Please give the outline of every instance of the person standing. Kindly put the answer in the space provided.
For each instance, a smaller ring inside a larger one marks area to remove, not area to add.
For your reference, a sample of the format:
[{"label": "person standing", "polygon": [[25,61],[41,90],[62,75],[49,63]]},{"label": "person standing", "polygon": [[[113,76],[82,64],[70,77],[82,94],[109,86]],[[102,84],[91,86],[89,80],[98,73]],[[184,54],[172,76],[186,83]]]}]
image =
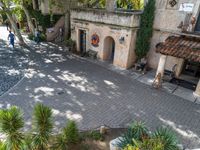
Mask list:
[{"label": "person standing", "polygon": [[10,29],[8,20],[7,19],[5,23],[6,25],[7,31],[11,30]]},{"label": "person standing", "polygon": [[12,46],[14,49],[14,44],[15,36],[10,30],[9,32],[8,38],[9,42],[9,45],[13,45]]},{"label": "person standing", "polygon": [[40,34],[38,30],[36,28],[35,33],[35,41],[38,45],[40,41]]}]

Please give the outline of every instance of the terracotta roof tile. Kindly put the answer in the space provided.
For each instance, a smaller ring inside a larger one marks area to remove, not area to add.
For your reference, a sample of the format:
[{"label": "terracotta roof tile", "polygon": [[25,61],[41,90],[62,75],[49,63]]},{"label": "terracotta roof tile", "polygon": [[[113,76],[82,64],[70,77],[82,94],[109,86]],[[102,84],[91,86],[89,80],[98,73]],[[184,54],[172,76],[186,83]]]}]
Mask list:
[{"label": "terracotta roof tile", "polygon": [[156,52],[158,52],[165,55],[168,55],[180,58],[183,58],[192,61],[196,62],[200,62],[200,38],[195,37],[179,36],[181,37],[175,36],[170,36],[162,43],[158,43],[156,46]]}]

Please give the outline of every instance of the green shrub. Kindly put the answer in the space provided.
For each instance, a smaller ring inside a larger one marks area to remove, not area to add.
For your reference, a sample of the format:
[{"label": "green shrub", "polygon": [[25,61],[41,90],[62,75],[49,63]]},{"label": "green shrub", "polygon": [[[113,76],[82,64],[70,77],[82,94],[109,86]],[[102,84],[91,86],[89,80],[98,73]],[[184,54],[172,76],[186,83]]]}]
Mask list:
[{"label": "green shrub", "polygon": [[69,40],[65,40],[65,42],[66,46],[73,47],[75,45],[75,41],[71,40],[73,39],[67,39]]},{"label": "green shrub", "polygon": [[79,134],[78,129],[75,122],[73,121],[68,121],[67,125],[66,126],[63,130],[63,134],[65,139],[67,143],[71,144],[75,144],[79,142]]},{"label": "green shrub", "polygon": [[145,7],[144,6],[144,11],[142,15],[141,14],[140,28],[137,33],[136,46],[135,50],[137,57],[138,60],[146,56],[150,48],[151,39],[153,31],[153,27],[155,11],[155,0],[149,0]]},{"label": "green shrub", "polygon": [[40,41],[42,42],[46,41],[46,35],[43,33],[41,33],[40,36]]},{"label": "green shrub", "polygon": [[135,145],[133,141],[134,137],[135,139],[134,131],[133,133],[132,128],[128,128],[127,132],[126,133],[122,135],[122,139],[121,137],[118,144],[117,142],[118,147],[122,148],[123,149],[127,147],[127,145],[131,145],[134,146]]},{"label": "green shrub", "polygon": [[148,133],[149,132],[144,123],[140,122],[134,122],[131,126],[132,131],[134,135],[134,139],[138,140],[142,140],[144,138],[149,136]]},{"label": "green shrub", "polygon": [[68,121],[66,125],[66,127],[64,127],[62,132],[61,134],[57,136],[56,141],[52,147],[53,149],[60,150],[64,150],[68,149],[69,146],[73,144],[77,144],[80,140],[79,133],[75,122],[73,121]]},{"label": "green shrub", "polygon": [[[23,147],[24,143],[24,136],[22,132],[20,131],[23,127],[24,126],[23,115],[22,111],[18,108],[16,107],[12,107],[10,108],[5,110],[1,110],[0,113],[0,131],[4,134],[6,135],[6,139],[4,143],[7,150],[11,150],[16,149],[14,150],[19,150]],[[4,148],[4,145],[0,145],[3,146]]]},{"label": "green shrub", "polygon": [[52,149],[61,150],[67,150],[68,148],[68,144],[66,140],[64,135],[62,134],[61,134],[57,136],[56,139],[55,143],[53,144]]},{"label": "green shrub", "polygon": [[90,139],[98,141],[99,140],[103,140],[103,136],[99,131],[93,130],[94,131],[86,132],[82,133],[81,136],[82,139]]},{"label": "green shrub", "polygon": [[127,132],[123,135],[118,144],[119,147],[125,150],[136,150],[140,149],[145,150],[178,150],[178,148],[177,143],[178,145],[177,139],[173,132],[170,130],[166,128],[158,128],[154,133],[150,134],[144,124],[139,122],[136,122],[129,128]]},{"label": "green shrub", "polygon": [[46,29],[46,28],[50,28],[51,27],[59,20],[62,15],[53,15],[52,22],[51,20],[51,16],[49,15],[44,15],[40,12],[42,11],[36,10],[32,10],[34,9],[30,8],[30,12],[31,16],[35,17],[33,18],[37,18],[36,19],[40,26],[41,25],[43,29],[44,32]]},{"label": "green shrub", "polygon": [[163,127],[159,128],[154,132],[152,137],[158,139],[160,139],[164,146],[164,150],[178,150],[177,144],[178,144],[177,138],[174,133],[170,130],[166,128],[161,128]]},{"label": "green shrub", "polygon": [[142,150],[166,150],[164,148],[164,144],[162,142],[160,138],[152,138],[150,139],[146,139],[142,142],[141,146],[140,146]]},{"label": "green shrub", "polygon": [[0,143],[0,150],[6,150],[6,147],[5,142],[4,144],[1,140]]},{"label": "green shrub", "polygon": [[30,40],[34,40],[34,36],[31,32],[29,35],[28,33],[28,39]]},{"label": "green shrub", "polygon": [[[43,33],[41,33],[40,36],[40,42],[42,42],[46,41],[46,35]],[[28,33],[28,38],[29,40],[33,40],[34,42],[35,37],[31,32],[29,35]]]},{"label": "green shrub", "polygon": [[118,144],[119,147],[124,148],[128,145],[135,145],[134,141],[133,140],[133,139],[138,140],[140,140],[140,142],[143,138],[148,137],[148,130],[144,124],[145,123],[140,122],[136,122],[132,124],[131,127],[129,127],[127,131],[122,137],[120,140],[120,142]]},{"label": "green shrub", "polygon": [[33,120],[33,130],[34,132],[32,144],[35,150],[36,149],[42,150],[47,148],[49,143],[50,135],[51,137],[53,127],[52,112],[51,108],[47,107],[40,103],[39,103],[34,106]]}]

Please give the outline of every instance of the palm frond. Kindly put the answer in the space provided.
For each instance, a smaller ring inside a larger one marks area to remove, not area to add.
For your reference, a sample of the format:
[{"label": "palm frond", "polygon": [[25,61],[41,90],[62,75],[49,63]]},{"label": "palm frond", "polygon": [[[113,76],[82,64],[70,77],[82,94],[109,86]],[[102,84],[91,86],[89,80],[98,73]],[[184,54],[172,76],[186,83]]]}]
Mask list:
[{"label": "palm frond", "polygon": [[32,145],[37,149],[44,149],[48,146],[48,142],[52,132],[53,126],[52,114],[52,110],[49,107],[45,106],[44,105],[39,103],[40,104],[36,104],[34,108],[33,119],[33,130],[34,132]]},{"label": "palm frond", "polygon": [[19,150],[22,146],[23,148],[24,140],[24,136],[22,132],[20,131],[23,126],[24,126],[23,115],[22,111],[18,108],[13,106],[9,109],[5,110],[1,110],[0,113],[0,131],[4,134],[6,135],[6,142],[5,140],[6,149],[11,150]]}]

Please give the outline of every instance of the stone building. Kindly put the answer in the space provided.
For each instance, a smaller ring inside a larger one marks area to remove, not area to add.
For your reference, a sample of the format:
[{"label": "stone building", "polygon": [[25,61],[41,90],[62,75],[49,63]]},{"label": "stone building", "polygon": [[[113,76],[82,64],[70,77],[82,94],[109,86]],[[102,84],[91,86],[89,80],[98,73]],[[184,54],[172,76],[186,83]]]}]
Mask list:
[{"label": "stone building", "polygon": [[151,68],[157,69],[157,73],[161,73],[163,77],[165,72],[170,71],[174,71],[176,77],[185,81],[192,83],[195,91],[193,94],[200,95],[200,80],[199,82],[200,74],[200,37],[199,33],[200,29],[200,19],[199,15],[200,7],[200,0],[156,0],[156,13],[154,25],[154,31],[151,44],[151,49],[148,55],[148,63]]},{"label": "stone building", "polygon": [[81,8],[71,10],[71,36],[74,41],[76,41],[77,46],[77,50],[82,53],[85,53],[89,51],[92,51],[97,53],[98,58],[109,61],[115,65],[124,68],[130,68],[134,64],[136,56],[134,51],[135,47],[136,36],[136,32],[139,26],[139,20],[141,12],[139,11],[132,12],[128,12],[116,11],[115,7],[115,0],[109,0],[106,4],[106,9],[79,9]]}]

